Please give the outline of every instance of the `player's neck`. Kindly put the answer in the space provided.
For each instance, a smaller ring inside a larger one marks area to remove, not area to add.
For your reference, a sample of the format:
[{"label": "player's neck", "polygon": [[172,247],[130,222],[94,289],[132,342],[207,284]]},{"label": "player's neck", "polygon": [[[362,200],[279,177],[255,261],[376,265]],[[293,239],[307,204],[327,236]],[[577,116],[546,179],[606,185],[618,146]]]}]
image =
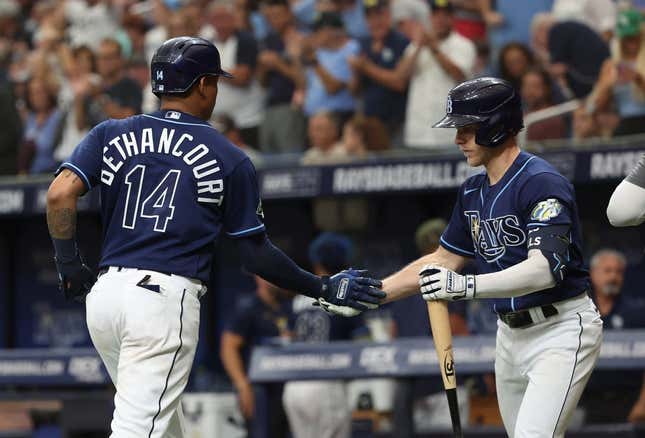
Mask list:
[{"label": "player's neck", "polygon": [[499,152],[496,150],[485,165],[487,176],[488,174],[489,184],[493,185],[500,181],[506,172],[511,166],[521,151],[517,145],[514,144],[509,146],[501,148]]},{"label": "player's neck", "polygon": [[160,110],[173,110],[182,112],[203,120],[207,120],[201,115],[184,102],[178,99],[173,99],[171,100],[164,100],[160,106]]}]

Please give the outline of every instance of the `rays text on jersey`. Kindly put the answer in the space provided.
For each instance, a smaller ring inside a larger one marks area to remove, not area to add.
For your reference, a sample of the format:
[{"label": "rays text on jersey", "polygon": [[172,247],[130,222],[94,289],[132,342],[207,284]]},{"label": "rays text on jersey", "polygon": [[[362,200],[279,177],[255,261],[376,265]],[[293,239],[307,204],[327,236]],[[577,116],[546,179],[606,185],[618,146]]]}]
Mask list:
[{"label": "rays text on jersey", "polygon": [[470,210],[463,212],[469,222],[471,235],[475,249],[489,264],[501,258],[505,254],[507,246],[518,246],[524,244],[526,236],[516,215],[507,215],[486,219],[481,219],[479,210]]},{"label": "rays text on jersey", "polygon": [[160,130],[146,128],[140,131],[140,137],[131,131],[112,138],[103,149],[103,161],[105,165],[101,172],[101,181],[107,185],[111,185],[115,175],[122,167],[128,158],[142,154],[162,154],[178,158],[192,168],[192,172],[197,184],[198,203],[213,203],[219,205],[223,202],[224,185],[217,159],[213,155],[208,146],[201,144],[195,145],[191,143],[194,138],[191,134],[185,133],[178,134],[175,139],[175,129],[164,128]]}]

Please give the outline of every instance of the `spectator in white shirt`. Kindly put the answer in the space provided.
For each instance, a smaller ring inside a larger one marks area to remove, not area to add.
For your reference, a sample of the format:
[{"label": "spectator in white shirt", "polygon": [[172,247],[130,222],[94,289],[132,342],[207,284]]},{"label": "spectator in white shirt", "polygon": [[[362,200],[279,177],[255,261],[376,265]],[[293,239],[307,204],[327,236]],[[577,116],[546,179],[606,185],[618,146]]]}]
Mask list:
[{"label": "spectator in white shirt", "polygon": [[212,27],[206,27],[202,29],[202,37],[209,39],[216,45],[220,53],[222,66],[233,75],[233,79],[220,79],[218,87],[217,105],[213,113],[213,118],[225,115],[232,117],[245,143],[254,148],[258,147],[259,126],[264,116],[264,92],[255,76],[258,56],[258,45],[253,35],[245,31],[240,30],[237,24],[235,5],[232,0],[217,0],[211,4],[209,16]]},{"label": "spectator in white shirt", "polygon": [[422,33],[407,47],[406,56],[417,56],[409,87],[404,132],[404,144],[409,147],[420,148],[434,148],[451,145],[454,139],[454,133],[432,128],[433,121],[440,119],[445,112],[445,96],[451,88],[470,77],[476,60],[476,49],[474,43],[453,31],[453,8],[449,0],[431,0],[432,14],[430,18],[432,31]]}]

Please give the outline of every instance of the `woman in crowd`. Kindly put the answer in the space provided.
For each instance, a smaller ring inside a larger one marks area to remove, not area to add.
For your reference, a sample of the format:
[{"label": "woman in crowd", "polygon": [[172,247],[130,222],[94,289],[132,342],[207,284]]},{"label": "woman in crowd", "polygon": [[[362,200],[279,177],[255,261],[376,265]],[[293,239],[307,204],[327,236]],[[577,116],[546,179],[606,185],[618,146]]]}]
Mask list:
[{"label": "woman in crowd", "polygon": [[643,20],[642,14],[636,10],[627,10],[620,13],[616,28],[616,37],[611,45],[612,56],[603,64],[599,78],[590,100],[597,110],[604,110],[614,102],[621,120],[614,134],[615,136],[642,133],[645,125],[645,44],[643,44],[643,34],[641,29]]},{"label": "woman in crowd", "polygon": [[[546,71],[539,69],[531,69],[522,76],[521,87],[521,92],[522,100],[524,105],[525,115],[547,108],[553,105],[552,94],[552,82],[550,77]],[[556,116],[532,124],[528,127],[527,140],[539,141],[553,139],[561,139],[566,137],[568,132],[567,124],[563,116]]]},{"label": "woman in crowd", "polygon": [[499,55],[498,68],[500,76],[508,81],[519,91],[521,87],[522,78],[527,71],[534,66],[535,62],[532,52],[526,45],[518,42],[512,42],[505,45],[501,50]]},{"label": "woman in crowd", "polygon": [[54,159],[53,152],[58,141],[62,113],[57,108],[57,99],[58,87],[49,78],[35,76],[29,82],[27,88],[27,106],[28,110],[23,139],[19,155],[18,171],[22,174],[29,173],[33,174],[54,171],[58,162]]}]

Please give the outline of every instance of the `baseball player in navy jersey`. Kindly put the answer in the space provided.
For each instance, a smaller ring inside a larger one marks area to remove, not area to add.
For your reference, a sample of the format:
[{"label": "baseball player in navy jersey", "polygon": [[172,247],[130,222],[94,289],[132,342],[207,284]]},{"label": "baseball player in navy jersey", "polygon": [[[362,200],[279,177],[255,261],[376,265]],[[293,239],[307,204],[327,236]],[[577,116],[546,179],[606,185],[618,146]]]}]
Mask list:
[{"label": "baseball player in navy jersey", "polygon": [[[453,127],[457,129],[455,141],[471,166],[485,166],[483,172],[467,179],[460,188],[450,221],[440,240],[441,247],[384,280],[383,287],[390,301],[421,292],[425,300],[489,299],[498,319],[495,366],[499,407],[508,436],[516,438],[539,437],[563,437],[569,421],[599,354],[602,335],[602,320],[587,293],[589,286],[588,273],[583,267],[579,221],[573,186],[546,161],[519,149],[515,136],[523,128],[521,102],[518,94],[508,82],[493,78],[481,78],[462,83],[451,90],[448,96],[446,117],[433,126],[440,128]],[[470,259],[474,259],[478,275],[462,275],[458,273]]]},{"label": "baseball player in navy jersey", "polygon": [[639,225],[645,221],[645,152],[639,161],[629,174],[617,187],[612,194],[607,210],[607,215],[610,222],[613,226],[619,227]]},{"label": "baseball player in navy jersey", "polygon": [[[303,270],[270,242],[266,235],[255,171],[247,156],[207,123],[215,105],[219,77],[231,77],[221,67],[218,49],[211,43],[200,38],[180,37],[166,41],[156,52],[151,63],[152,90],[161,100],[161,111],[120,120],[108,120],[93,128],[61,167],[47,194],[47,218],[62,290],[66,297],[86,301],[87,323],[92,340],[117,388],[111,437],[183,437],[180,397],[186,385],[197,344],[200,298],[205,293],[214,242],[222,233],[235,239],[245,268],[282,288],[312,296],[326,310],[350,316],[377,305],[384,294],[379,288],[380,282],[364,277],[362,271],[348,270],[329,277],[320,277]],[[100,187],[103,242],[97,282],[77,250],[75,231],[77,198],[96,186]]]}]

